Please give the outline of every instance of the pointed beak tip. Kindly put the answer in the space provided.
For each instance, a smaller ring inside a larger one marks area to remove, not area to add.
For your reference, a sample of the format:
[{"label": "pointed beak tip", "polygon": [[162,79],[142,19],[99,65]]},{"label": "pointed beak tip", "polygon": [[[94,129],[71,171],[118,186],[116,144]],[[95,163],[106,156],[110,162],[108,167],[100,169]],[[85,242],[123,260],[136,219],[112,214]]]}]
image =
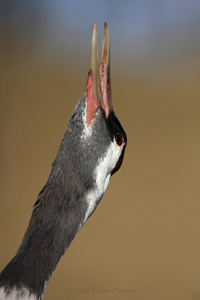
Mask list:
[{"label": "pointed beak tip", "polygon": [[[91,46],[90,61],[90,66],[88,78],[86,88],[88,91],[88,95],[91,95],[90,100],[91,105],[93,105],[93,109],[96,109],[100,105],[105,112],[107,118],[111,110],[113,110],[111,92],[111,88],[110,65],[110,49],[109,32],[107,23],[105,21],[104,27],[104,31],[102,47],[101,56],[101,62],[99,63],[98,37],[96,24],[94,24],[93,29]],[[91,116],[88,118],[91,119]]]},{"label": "pointed beak tip", "polygon": [[97,27],[95,23],[93,26],[93,34],[96,33],[97,33]]}]

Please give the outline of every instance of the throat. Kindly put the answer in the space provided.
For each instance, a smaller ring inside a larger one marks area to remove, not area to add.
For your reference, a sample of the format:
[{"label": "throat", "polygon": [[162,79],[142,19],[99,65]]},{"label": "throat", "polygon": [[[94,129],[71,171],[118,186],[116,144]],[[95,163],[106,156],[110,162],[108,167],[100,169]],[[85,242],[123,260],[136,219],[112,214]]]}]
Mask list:
[{"label": "throat", "polygon": [[[84,223],[85,223],[88,218],[89,218],[96,208],[100,201],[107,189],[109,183],[110,177],[110,175],[107,175],[105,178],[98,176],[96,178],[96,183],[95,187],[86,194],[86,199],[88,206],[85,214]],[[99,173],[97,174],[99,175]]]}]

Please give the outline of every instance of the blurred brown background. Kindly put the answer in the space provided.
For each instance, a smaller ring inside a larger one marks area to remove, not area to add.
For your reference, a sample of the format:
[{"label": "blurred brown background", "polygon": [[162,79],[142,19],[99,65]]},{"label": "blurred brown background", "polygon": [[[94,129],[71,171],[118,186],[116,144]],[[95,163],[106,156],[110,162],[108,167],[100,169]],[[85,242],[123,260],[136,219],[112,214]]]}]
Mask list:
[{"label": "blurred brown background", "polygon": [[200,4],[199,0],[121,1],[60,1],[20,0],[16,1],[2,0],[0,4],[0,130],[1,138],[0,157],[1,161],[0,184],[0,270],[13,257],[21,241],[29,220],[34,202],[47,179],[62,136],[64,132],[73,109],[84,91],[87,76],[91,36],[93,23],[97,23],[100,45],[102,38],[104,21],[108,22],[111,36],[112,80],[113,101],[116,113],[128,134],[128,145],[123,166],[119,172],[112,177],[108,190],[97,210],[76,237],[66,254],[61,260],[47,287],[44,299],[73,299],[104,299],[169,300],[200,299],[200,156],[200,83]]}]

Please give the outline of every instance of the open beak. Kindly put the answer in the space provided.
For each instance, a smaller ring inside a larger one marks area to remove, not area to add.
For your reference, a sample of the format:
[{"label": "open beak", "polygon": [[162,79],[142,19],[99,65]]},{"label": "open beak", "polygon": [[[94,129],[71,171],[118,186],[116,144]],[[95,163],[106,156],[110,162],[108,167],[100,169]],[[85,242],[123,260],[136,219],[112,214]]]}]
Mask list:
[{"label": "open beak", "polygon": [[106,22],[104,25],[104,31],[102,47],[101,58],[100,70],[101,88],[103,97],[103,101],[106,118],[107,118],[109,114],[113,109],[112,103],[111,88],[111,83],[110,64],[110,49],[109,30]]},{"label": "open beak", "polygon": [[111,110],[113,110],[111,92],[111,86],[110,63],[110,49],[109,34],[109,30],[107,25],[105,22],[104,27],[104,31],[101,56],[101,62],[99,67],[99,63],[98,38],[96,24],[94,24],[92,38],[91,46],[90,63],[86,88],[88,94],[87,97],[87,125],[89,126],[92,121],[99,106],[101,106],[105,113],[105,117],[107,118]]}]

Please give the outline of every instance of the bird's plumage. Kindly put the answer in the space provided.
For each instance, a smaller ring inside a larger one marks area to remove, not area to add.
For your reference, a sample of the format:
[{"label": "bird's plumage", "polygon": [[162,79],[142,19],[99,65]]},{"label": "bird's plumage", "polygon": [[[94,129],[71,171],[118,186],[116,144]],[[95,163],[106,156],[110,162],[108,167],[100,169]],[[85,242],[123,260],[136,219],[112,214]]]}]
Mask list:
[{"label": "bird's plumage", "polygon": [[99,67],[97,35],[96,26],[94,26],[92,41],[89,73],[85,92],[73,112],[63,137],[56,157],[52,165],[51,173],[47,182],[37,198],[28,227],[21,244],[15,256],[0,274],[0,299],[15,299],[12,297],[18,295],[19,299],[41,299],[47,283],[57,264],[75,236],[95,209],[105,192],[111,175],[118,170],[122,162],[127,141],[125,133],[113,110],[111,95],[110,76],[110,62],[109,35],[107,25],[105,25],[101,62]]}]

